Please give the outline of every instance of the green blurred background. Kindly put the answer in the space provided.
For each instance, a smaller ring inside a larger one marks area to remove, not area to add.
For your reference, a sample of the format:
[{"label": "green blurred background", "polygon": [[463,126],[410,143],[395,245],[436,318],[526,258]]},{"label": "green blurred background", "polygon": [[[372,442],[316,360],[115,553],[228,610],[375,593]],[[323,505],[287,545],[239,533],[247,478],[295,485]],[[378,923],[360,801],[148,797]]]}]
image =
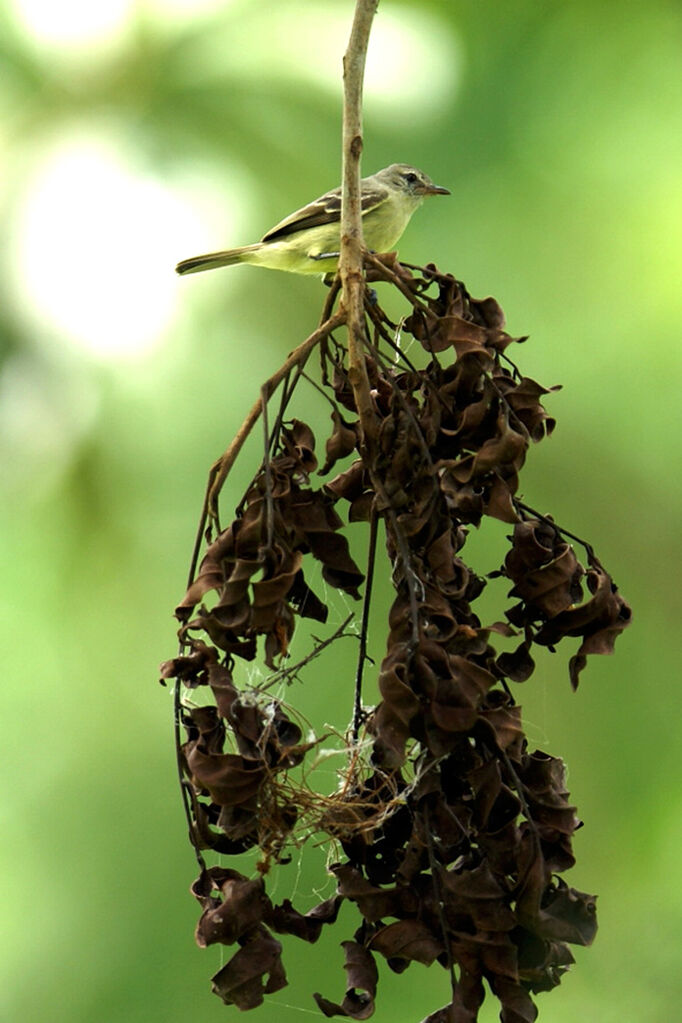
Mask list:
[{"label": "green blurred background", "polygon": [[[229,441],[264,379],[315,325],[323,296],[318,282],[244,268],[178,280],[172,265],[195,252],[253,241],[284,214],[340,180],[340,62],[352,17],[352,0],[262,3],[255,0],[12,0],[0,11],[0,224],[0,413],[2,598],[6,615],[2,813],[3,940],[0,1018],[8,1023],[117,1023],[232,1019],[238,1014],[210,994],[208,978],[222,963],[220,949],[199,952],[192,939],[197,909],[187,890],[195,872],[174,777],[170,692],[156,685],[158,662],[176,652],[172,608],[181,596],[208,466]],[[525,500],[592,541],[636,613],[613,658],[592,659],[577,694],[570,693],[564,654],[546,658],[520,693],[531,742],[567,759],[571,792],[586,826],[576,837],[577,864],[568,883],[599,894],[600,933],[556,992],[539,997],[540,1020],[669,1023],[679,1015],[682,905],[679,743],[680,361],[682,10],[678,2],[455,2],[382,0],[372,36],[366,83],[364,173],[396,161],[414,162],[454,193],[417,214],[401,244],[402,257],[453,271],[478,296],[493,293],[503,305],[511,332],[532,337],[516,354],[524,373],[565,388],[547,401],[559,427],[531,456],[522,482]],[[338,943],[355,925],[348,907],[345,933],[332,933],[312,947],[284,938],[290,985],[251,1015],[252,1021],[295,1020],[314,1009],[312,989],[340,999],[344,984]],[[316,725],[346,726],[354,645],[348,642],[290,696]],[[383,971],[376,1020],[415,1023],[448,998],[444,971],[413,966],[402,978]],[[312,849],[269,881],[277,900],[292,894],[303,911],[331,891],[321,852]],[[499,564],[503,533],[493,528],[472,538],[474,566],[484,572]],[[296,410],[326,428],[327,414],[309,389]],[[235,504],[249,475],[248,455],[231,482],[226,505]],[[371,652],[382,654],[381,606]],[[303,632],[294,639],[294,657],[309,649]],[[491,1003],[481,1021],[497,1018]]]}]

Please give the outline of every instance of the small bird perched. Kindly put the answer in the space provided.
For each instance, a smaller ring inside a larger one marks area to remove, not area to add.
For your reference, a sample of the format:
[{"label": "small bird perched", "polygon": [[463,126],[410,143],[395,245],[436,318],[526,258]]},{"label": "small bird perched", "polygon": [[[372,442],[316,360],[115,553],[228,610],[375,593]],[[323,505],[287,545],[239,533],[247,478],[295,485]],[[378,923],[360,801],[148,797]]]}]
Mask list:
[{"label": "small bird perched", "polygon": [[[337,270],[340,249],[341,188],[336,188],[291,214],[266,233],[258,243],[238,248],[199,256],[184,260],[177,264],[176,270],[180,275],[242,263],[302,274],[324,274]],[[375,252],[390,251],[401,236],[414,212],[427,196],[451,194],[448,189],[435,185],[426,174],[406,164],[394,164],[360,181],[363,232],[366,247]]]}]

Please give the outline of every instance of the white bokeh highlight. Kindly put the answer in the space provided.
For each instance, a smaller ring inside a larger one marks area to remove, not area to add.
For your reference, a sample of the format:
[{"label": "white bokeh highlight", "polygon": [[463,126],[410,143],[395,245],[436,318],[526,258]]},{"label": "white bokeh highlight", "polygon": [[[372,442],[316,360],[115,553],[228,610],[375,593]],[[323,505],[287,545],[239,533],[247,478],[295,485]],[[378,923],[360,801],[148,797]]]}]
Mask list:
[{"label": "white bokeh highlight", "polygon": [[73,54],[79,51],[85,53],[94,49],[108,49],[115,45],[125,34],[136,4],[135,0],[9,0],[9,9],[18,28],[36,47],[60,50]]},{"label": "white bokeh highlight", "polygon": [[[341,118],[342,58],[348,43],[352,12],[346,3],[313,4],[299,0],[282,0],[276,5],[234,2],[226,17],[215,23],[211,32],[200,35],[185,50],[186,63],[182,73],[187,81],[206,82],[227,76],[244,82],[287,79],[304,83],[308,87],[338,97]],[[442,114],[458,92],[462,71],[462,48],[450,25],[444,22],[434,11],[381,5],[373,23],[365,69],[365,115],[395,123],[396,116],[428,122]],[[398,153],[396,160],[406,158]]]},{"label": "white bokeh highlight", "polygon": [[13,291],[21,316],[38,325],[44,343],[77,345],[104,360],[144,356],[160,344],[176,312],[179,282],[174,273],[174,264],[214,234],[208,222],[208,208],[218,206],[225,217],[225,198],[213,196],[203,217],[196,202],[137,167],[113,136],[98,138],[84,127],[62,136],[40,154],[25,182],[9,242],[10,272],[15,276]]}]

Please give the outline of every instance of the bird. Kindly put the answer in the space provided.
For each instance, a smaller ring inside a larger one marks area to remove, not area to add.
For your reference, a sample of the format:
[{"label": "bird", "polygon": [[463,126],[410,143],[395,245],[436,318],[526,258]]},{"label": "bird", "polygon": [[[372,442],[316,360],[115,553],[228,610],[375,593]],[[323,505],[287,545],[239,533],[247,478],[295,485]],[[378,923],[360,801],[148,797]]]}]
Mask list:
[{"label": "bird", "polygon": [[[175,268],[178,274],[183,275],[242,263],[301,274],[328,274],[337,270],[340,247],[341,187],[326,193],[288,216],[273,227],[255,244],[197,256],[180,261]],[[397,163],[361,180],[360,187],[363,234],[366,247],[375,252],[390,252],[403,233],[412,215],[427,196],[451,194],[448,189],[434,184],[428,175],[411,165]]]}]

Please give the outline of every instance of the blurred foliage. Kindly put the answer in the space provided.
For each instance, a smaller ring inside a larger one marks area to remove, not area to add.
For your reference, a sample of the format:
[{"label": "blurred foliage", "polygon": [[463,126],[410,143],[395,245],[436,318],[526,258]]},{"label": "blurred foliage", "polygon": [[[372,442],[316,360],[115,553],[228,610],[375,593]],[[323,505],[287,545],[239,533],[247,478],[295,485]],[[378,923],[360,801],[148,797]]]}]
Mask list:
[{"label": "blurred foliage", "polygon": [[[194,876],[175,780],[170,693],[155,686],[158,661],[174,652],[172,608],[182,592],[208,465],[230,440],[263,380],[315,325],[323,297],[316,282],[242,268],[159,286],[177,260],[203,247],[248,243],[283,215],[340,179],[340,63],[352,2],[281,2],[274,13],[254,0],[199,6],[195,15],[159,1],[135,4],[109,37],[77,46],[38,34],[19,0],[0,11],[0,116],[2,265],[0,307],[0,414],[2,598],[14,631],[6,644],[7,718],[3,773],[3,922],[7,940],[0,991],[0,1017],[10,1023],[227,1018],[204,979],[221,961],[193,947],[194,901],[181,890]],[[600,935],[539,1014],[557,1023],[583,1018],[669,1023],[682,995],[676,963],[681,931],[678,717],[680,504],[679,442],[680,196],[682,9],[671,0],[558,6],[545,0],[516,0],[509,4],[382,0],[373,42],[391,28],[366,91],[364,170],[370,172],[395,160],[414,162],[454,192],[447,205],[422,210],[401,242],[402,257],[456,273],[475,295],[496,294],[514,333],[532,335],[520,358],[524,372],[565,389],[548,404],[559,428],[525,468],[524,498],[593,542],[635,610],[635,620],[614,658],[590,665],[577,694],[571,693],[563,665],[548,654],[533,685],[519,695],[531,738],[568,763],[571,793],[587,826],[577,837],[574,885],[599,894]],[[65,195],[58,226],[35,221],[37,169],[75,135],[102,143],[146,190],[135,209],[119,206],[98,180]],[[311,989],[341,994],[340,950],[323,939],[311,949],[284,948],[291,986],[250,1017],[293,1019],[312,1007]],[[410,983],[380,983],[379,1019],[419,1020],[446,978],[412,967]],[[313,724],[344,727],[350,716],[346,668],[335,649],[305,710]],[[276,878],[277,897],[304,896],[323,877],[321,852],[312,848]],[[497,567],[501,537],[473,536],[480,572]],[[78,313],[95,295],[92,322],[79,338],[69,333],[69,301]],[[147,321],[163,325],[133,352],[123,344],[126,332]],[[98,347],[98,330],[115,322],[122,349]],[[235,471],[234,494],[240,496],[251,473],[248,450]],[[147,219],[158,191],[176,203]],[[382,620],[378,620],[371,654],[383,655]],[[328,415],[312,396],[307,420]]]}]

